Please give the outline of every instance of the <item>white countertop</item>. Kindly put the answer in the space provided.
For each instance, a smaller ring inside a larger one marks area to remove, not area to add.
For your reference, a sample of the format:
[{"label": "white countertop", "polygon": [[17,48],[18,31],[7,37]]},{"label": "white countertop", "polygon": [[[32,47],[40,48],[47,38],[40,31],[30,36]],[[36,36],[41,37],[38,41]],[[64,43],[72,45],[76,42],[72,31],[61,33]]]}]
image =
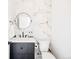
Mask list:
[{"label": "white countertop", "polygon": [[36,40],[32,38],[22,38],[16,39],[18,38],[12,38],[14,39],[10,39],[9,42],[36,42]]}]

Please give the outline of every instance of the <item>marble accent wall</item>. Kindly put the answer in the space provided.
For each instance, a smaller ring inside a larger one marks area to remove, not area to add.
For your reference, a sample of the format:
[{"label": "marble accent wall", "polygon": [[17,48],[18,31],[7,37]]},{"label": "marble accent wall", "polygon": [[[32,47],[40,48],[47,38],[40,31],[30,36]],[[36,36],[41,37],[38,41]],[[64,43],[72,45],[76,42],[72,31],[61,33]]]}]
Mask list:
[{"label": "marble accent wall", "polygon": [[[48,20],[52,19],[51,18],[52,4],[52,0],[9,0],[9,20],[15,20],[16,15],[18,15],[18,13],[24,12],[30,15],[30,16],[32,20],[32,25],[29,27],[33,27],[32,28],[36,37],[41,38],[48,37],[46,36],[50,35],[51,31],[50,32],[50,28],[48,24]],[[38,34],[38,35],[37,36],[37,34]],[[10,34],[10,36],[11,36],[11,35]],[[45,36],[44,37],[44,35],[45,35]]]}]

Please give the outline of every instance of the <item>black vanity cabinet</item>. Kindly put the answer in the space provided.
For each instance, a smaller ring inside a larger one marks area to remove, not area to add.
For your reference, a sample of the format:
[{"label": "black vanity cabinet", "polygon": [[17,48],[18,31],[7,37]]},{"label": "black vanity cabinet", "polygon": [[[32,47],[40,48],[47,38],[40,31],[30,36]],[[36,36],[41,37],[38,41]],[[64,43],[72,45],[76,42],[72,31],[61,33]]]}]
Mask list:
[{"label": "black vanity cabinet", "polygon": [[10,43],[10,59],[34,59],[34,57],[35,51],[34,53],[35,49],[35,44],[33,43]]}]

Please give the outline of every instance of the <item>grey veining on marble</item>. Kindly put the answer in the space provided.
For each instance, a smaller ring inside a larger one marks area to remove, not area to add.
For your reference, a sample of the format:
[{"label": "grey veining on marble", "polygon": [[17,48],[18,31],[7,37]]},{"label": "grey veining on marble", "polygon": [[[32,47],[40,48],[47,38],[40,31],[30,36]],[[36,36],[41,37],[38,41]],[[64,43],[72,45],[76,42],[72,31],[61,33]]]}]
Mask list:
[{"label": "grey veining on marble", "polygon": [[[40,38],[38,39],[43,39],[48,38],[51,34],[51,28],[48,23],[48,22],[51,18],[52,2],[52,0],[9,0],[9,20],[15,20],[16,15],[18,15],[18,13],[24,12],[30,15],[32,20],[32,23],[30,27],[30,30],[33,31],[35,37]],[[13,31],[13,28],[11,32],[14,31],[12,32],[17,32],[16,29],[17,29],[16,26]],[[10,29],[12,27],[10,24]]]}]

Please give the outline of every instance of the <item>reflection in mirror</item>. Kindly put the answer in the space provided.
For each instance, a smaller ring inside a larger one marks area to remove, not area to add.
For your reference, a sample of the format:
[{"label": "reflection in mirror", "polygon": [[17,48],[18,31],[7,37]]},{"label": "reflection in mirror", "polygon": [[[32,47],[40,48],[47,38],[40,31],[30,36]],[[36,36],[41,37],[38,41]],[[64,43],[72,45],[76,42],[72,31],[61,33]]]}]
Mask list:
[{"label": "reflection in mirror", "polygon": [[17,25],[19,29],[27,29],[25,28],[29,27],[30,24],[32,20],[31,19],[29,15],[25,13],[19,13],[21,14],[17,15],[16,19],[17,17]]}]

